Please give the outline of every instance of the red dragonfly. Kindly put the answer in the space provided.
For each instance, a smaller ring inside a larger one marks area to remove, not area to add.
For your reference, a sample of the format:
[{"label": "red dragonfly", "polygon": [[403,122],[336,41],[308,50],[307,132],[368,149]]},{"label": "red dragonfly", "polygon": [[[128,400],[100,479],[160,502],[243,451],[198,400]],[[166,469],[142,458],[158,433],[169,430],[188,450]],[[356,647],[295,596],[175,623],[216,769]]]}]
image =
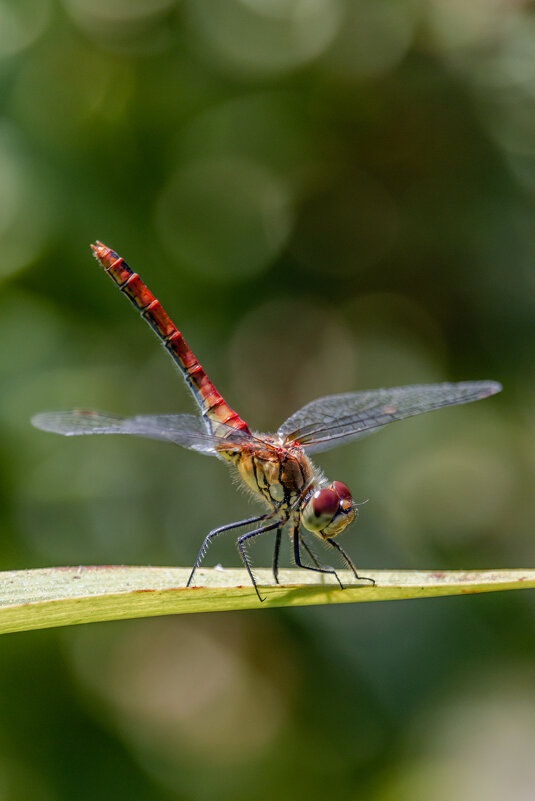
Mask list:
[{"label": "red dragonfly", "polygon": [[181,371],[199,407],[200,416],[186,414],[125,417],[92,411],[79,410],[38,414],[31,420],[37,428],[69,436],[97,434],[125,434],[172,442],[195,451],[215,456],[229,463],[242,481],[267,508],[266,513],[216,528],[205,537],[187,583],[189,587],[211,541],[225,531],[254,526],[237,538],[238,550],[258,597],[262,601],[245,547],[253,538],[270,531],[275,531],[273,567],[274,580],[277,584],[282,529],[288,524],[296,566],[333,576],[342,585],[334,567],[322,565],[305,538],[304,530],[313,534],[335,551],[352,572],[356,581],[375,581],[359,575],[350,557],[334,538],[356,518],[358,509],[347,486],[339,481],[330,482],[312,462],[309,455],[347,443],[392,422],[443,407],[482,399],[501,391],[500,383],[492,381],[475,381],[408,386],[327,396],[310,402],[286,420],[274,435],[251,433],[246,422],[229,406],[210,380],[179,331],[138,275],[114,251],[97,241],[91,248],[95,257],[120,290],[125,294],[152,328]]}]

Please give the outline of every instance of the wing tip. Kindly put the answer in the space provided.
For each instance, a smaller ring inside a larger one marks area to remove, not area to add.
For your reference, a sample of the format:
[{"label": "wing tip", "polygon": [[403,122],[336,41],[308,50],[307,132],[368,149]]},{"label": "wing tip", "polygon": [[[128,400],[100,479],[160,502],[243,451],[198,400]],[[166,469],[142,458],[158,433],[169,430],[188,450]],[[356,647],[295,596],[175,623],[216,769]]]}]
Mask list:
[{"label": "wing tip", "polygon": [[502,391],[503,387],[499,382],[492,380],[480,382],[482,386],[481,391],[479,397],[482,399],[496,394]]},{"label": "wing tip", "polygon": [[36,428],[43,431],[62,435],[67,437],[90,433],[97,433],[96,427],[94,430],[77,430],[73,427],[75,422],[86,419],[100,419],[103,414],[90,410],[75,409],[71,411],[49,412],[44,412],[33,415],[30,419],[30,423]]},{"label": "wing tip", "polygon": [[64,432],[59,432],[54,428],[53,421],[55,418],[55,413],[41,413],[34,415],[30,418],[30,422],[32,426],[39,430],[47,432],[58,433],[62,433]]}]

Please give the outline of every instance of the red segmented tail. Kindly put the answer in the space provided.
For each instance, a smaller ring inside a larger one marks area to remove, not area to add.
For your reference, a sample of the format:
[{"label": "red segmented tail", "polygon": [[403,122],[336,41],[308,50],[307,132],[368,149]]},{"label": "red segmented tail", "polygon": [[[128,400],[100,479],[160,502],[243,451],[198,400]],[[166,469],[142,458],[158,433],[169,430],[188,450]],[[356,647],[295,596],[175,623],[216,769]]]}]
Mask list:
[{"label": "red segmented tail", "polygon": [[97,241],[95,245],[91,245],[94,256],[121,291],[125,294],[156,333],[182,372],[187,383],[201,409],[203,415],[213,423],[223,423],[250,434],[247,424],[228,405],[209,379],[181,334],[163,309],[160,303],[152,294],[139,277],[117,253]]}]

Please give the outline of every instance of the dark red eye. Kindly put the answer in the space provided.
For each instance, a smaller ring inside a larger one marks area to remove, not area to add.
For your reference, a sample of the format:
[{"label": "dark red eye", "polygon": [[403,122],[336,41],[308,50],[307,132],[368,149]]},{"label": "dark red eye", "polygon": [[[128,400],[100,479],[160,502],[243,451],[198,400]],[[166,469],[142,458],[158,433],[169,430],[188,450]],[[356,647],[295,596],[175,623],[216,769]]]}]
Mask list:
[{"label": "dark red eye", "polygon": [[338,510],[339,506],[339,496],[331,489],[323,489],[315,493],[312,500],[312,505],[314,513],[316,517],[333,517]]},{"label": "dark red eye", "polygon": [[332,483],[332,487],[339,499],[352,501],[352,496],[350,491],[346,485],[339,481],[335,481]]}]

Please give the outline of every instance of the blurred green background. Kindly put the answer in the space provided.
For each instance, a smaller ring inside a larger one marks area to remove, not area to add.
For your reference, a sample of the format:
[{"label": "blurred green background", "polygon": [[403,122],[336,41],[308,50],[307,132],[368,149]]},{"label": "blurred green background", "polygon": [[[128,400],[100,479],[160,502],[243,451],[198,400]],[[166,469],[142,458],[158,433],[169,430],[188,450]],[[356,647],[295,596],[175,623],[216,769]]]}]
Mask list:
[{"label": "blurred green background", "polygon": [[[129,414],[192,411],[191,401],[165,352],[91,258],[88,244],[98,237],[124,256],[161,301],[231,405],[257,430],[273,430],[302,404],[324,394],[408,383],[490,378],[503,382],[504,393],[490,400],[411,420],[317,459],[330,476],[348,483],[358,500],[371,499],[342,540],[360,568],[437,568],[534,567],[535,497],[535,18],[528,2],[449,0],[191,0],[0,0],[0,275],[3,283],[0,322],[0,554],[2,570],[64,564],[191,564],[204,534],[212,527],[249,515],[254,507],[234,489],[222,463],[161,443],[113,437],[66,440],[31,429],[28,418],[38,411],[85,406]],[[378,801],[532,799],[535,779],[535,596],[524,594],[155,619],[4,636],[0,643],[0,801],[283,799],[345,798]],[[239,564],[232,537],[211,550],[206,563]],[[255,564],[270,564],[270,544],[258,543]]]}]

